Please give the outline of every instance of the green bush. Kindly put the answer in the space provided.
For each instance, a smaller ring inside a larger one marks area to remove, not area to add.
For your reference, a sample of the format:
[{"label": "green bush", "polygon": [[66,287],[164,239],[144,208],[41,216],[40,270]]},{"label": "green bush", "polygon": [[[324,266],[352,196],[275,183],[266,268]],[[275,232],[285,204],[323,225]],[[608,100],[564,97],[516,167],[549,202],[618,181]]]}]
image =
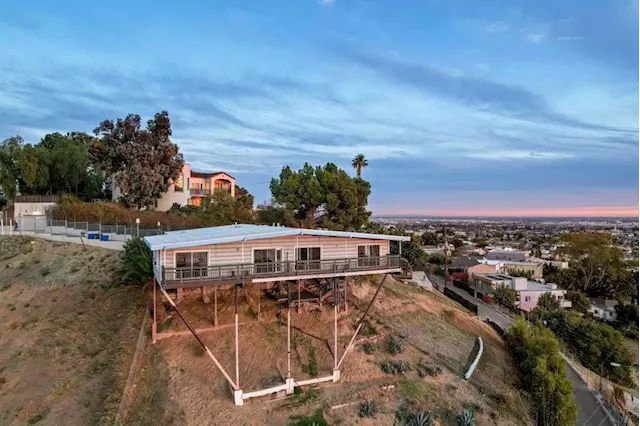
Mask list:
[{"label": "green bush", "polygon": [[387,345],[387,351],[392,355],[396,355],[402,352],[403,348],[403,343],[401,339],[395,336],[393,336],[388,340]]},{"label": "green bush", "polygon": [[45,267],[40,270],[41,277],[42,275],[43,277],[49,275],[51,271],[49,268]]},{"label": "green bush", "polygon": [[410,369],[410,364],[405,361],[393,361],[387,360],[382,363],[381,366],[382,371],[388,374],[399,374],[408,372]]},{"label": "green bush", "polygon": [[426,377],[427,375],[432,376],[437,376],[443,372],[442,367],[436,364],[424,363],[421,362],[416,364],[417,371],[420,377]]},{"label": "green bush", "polygon": [[371,354],[377,351],[377,344],[373,343],[368,343],[368,342],[363,344],[363,349],[364,353],[369,354]]},{"label": "green bush", "polygon": [[369,320],[364,320],[361,328],[359,334],[363,337],[372,337],[376,335],[377,335],[377,329],[373,326]]},{"label": "green bush", "polygon": [[133,237],[126,241],[123,247],[122,257],[123,263],[122,280],[126,283],[141,284],[153,276],[152,257],[151,251],[142,238],[137,237]]},{"label": "green bush", "polygon": [[360,418],[370,417],[374,417],[377,412],[377,405],[375,401],[370,400],[366,400],[360,404],[358,413]]}]

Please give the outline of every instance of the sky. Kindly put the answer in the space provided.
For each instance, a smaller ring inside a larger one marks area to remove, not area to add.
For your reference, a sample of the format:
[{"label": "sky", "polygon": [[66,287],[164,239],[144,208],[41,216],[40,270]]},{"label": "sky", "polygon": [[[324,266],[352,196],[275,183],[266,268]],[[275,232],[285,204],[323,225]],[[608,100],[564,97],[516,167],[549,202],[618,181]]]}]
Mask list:
[{"label": "sky", "polygon": [[91,131],[103,120],[122,118],[134,112],[146,120],[165,108],[171,114],[173,137],[188,163],[198,171],[226,171],[255,196],[257,203],[270,199],[269,182],[286,164],[297,170],[306,162],[317,166],[330,161],[354,174],[350,159],[362,152],[369,160],[362,176],[373,184],[368,207],[376,214],[638,216],[638,78],[638,1],[548,0],[471,0],[395,1],[343,0],[201,1],[159,2],[150,0],[101,2],[28,0],[20,2],[3,1],[0,17],[0,140],[17,134],[35,144],[48,132]]}]

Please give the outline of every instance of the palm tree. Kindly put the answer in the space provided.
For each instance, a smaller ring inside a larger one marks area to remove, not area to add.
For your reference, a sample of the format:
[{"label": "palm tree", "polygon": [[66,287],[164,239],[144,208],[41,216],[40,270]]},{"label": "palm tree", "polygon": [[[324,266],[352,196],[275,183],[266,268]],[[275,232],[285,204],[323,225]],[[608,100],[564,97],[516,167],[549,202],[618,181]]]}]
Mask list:
[{"label": "palm tree", "polygon": [[361,175],[362,168],[363,168],[368,166],[368,162],[365,157],[364,154],[359,154],[354,157],[354,158],[352,162],[352,167],[354,167],[355,168],[357,172],[357,176],[360,177]]}]

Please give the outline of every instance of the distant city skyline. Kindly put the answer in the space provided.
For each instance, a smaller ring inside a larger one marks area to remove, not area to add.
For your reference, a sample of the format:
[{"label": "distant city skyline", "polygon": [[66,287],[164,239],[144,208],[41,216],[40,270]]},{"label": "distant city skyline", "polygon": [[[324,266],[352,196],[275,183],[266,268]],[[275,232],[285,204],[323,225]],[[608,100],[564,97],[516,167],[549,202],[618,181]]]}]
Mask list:
[{"label": "distant city skyline", "polygon": [[228,172],[254,195],[257,204],[269,198],[269,182],[286,164],[297,170],[306,162],[316,165],[332,162],[356,175],[349,162],[360,152],[370,161],[362,176],[373,184],[369,207],[375,214],[473,215],[560,215],[599,216],[638,215],[638,3],[624,0],[600,1],[504,0],[440,2],[409,0],[397,3],[371,0],[300,1],[132,2],[114,0],[106,10],[103,4],[76,0],[57,2],[38,0],[31,2],[6,2],[0,15],[0,73],[0,140],[17,135],[34,144],[49,132],[92,131],[101,121],[138,113],[145,121],[164,108],[171,114],[174,141],[195,170]]}]

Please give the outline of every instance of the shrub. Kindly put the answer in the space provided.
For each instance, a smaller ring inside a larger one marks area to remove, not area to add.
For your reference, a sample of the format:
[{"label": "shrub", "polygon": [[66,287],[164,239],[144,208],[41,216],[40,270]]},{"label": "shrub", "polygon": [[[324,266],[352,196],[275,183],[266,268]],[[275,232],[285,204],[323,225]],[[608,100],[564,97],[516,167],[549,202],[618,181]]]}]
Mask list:
[{"label": "shrub", "polygon": [[364,320],[361,329],[359,333],[362,337],[372,337],[376,335],[377,335],[377,331],[375,327],[373,326],[369,320]]},{"label": "shrub", "polygon": [[153,275],[152,260],[152,255],[150,250],[142,239],[138,237],[133,237],[124,243],[122,255],[123,265],[122,278],[123,282],[130,283],[134,283],[141,284]]},{"label": "shrub", "polygon": [[370,400],[366,400],[360,404],[358,413],[360,418],[369,417],[374,417],[377,412],[377,405],[375,401]]},{"label": "shrub", "polygon": [[393,336],[388,340],[387,345],[387,351],[392,355],[396,355],[402,352],[403,348],[403,343],[401,339],[395,336]]},{"label": "shrub", "polygon": [[459,415],[457,420],[459,426],[475,426],[475,415],[473,411],[467,410],[463,410],[463,412]]},{"label": "shrub", "polygon": [[393,361],[387,360],[382,363],[381,366],[382,371],[388,374],[399,374],[408,372],[410,369],[410,364],[405,361]]},{"label": "shrub", "polygon": [[420,411],[410,413],[407,417],[406,422],[407,426],[433,426],[433,419],[430,413],[421,409]]},{"label": "shrub", "polygon": [[363,346],[363,350],[365,354],[371,354],[377,351],[377,345],[374,343],[364,343]]},{"label": "shrub", "polygon": [[51,272],[49,268],[45,267],[40,270],[41,277],[42,275],[43,277],[49,275],[50,273]]},{"label": "shrub", "polygon": [[443,372],[442,367],[436,364],[424,363],[421,362],[416,365],[418,373],[420,377],[424,377],[428,375],[431,376],[437,376]]}]

